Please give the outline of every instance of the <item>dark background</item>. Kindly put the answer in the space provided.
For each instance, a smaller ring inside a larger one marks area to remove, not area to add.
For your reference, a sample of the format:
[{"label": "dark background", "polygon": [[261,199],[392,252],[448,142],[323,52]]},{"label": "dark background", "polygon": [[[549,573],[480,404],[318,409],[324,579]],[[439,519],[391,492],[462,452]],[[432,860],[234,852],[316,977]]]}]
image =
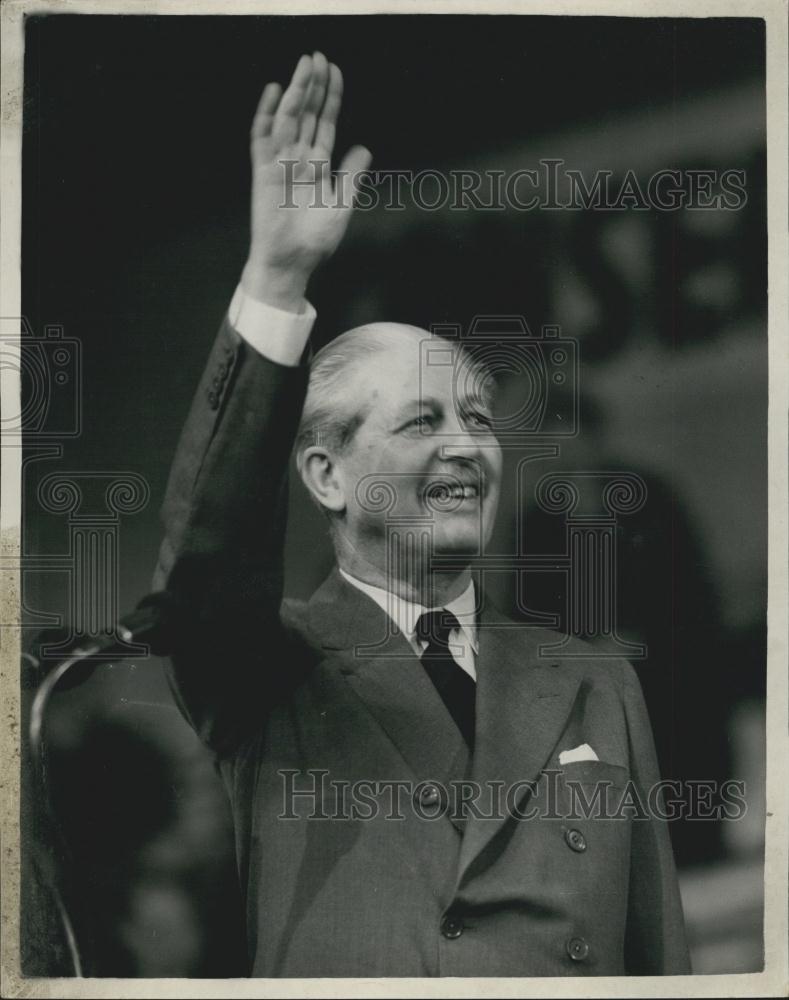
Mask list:
[{"label": "dark background", "polygon": [[[78,345],[82,366],[61,393],[53,388],[44,423],[28,434],[25,470],[25,603],[31,635],[43,625],[75,623],[75,522],[98,524],[106,478],[131,473],[148,483],[148,502],[111,522],[118,552],[103,585],[123,611],[148,591],[159,542],[158,510],[181,423],[247,252],[248,127],[264,82],[288,79],[299,53],[319,48],[342,67],[347,85],[337,149],[361,141],[373,151],[375,169],[532,168],[540,156],[560,157],[585,172],[704,168],[746,170],[748,203],[737,212],[377,212],[356,215],[342,250],[316,280],[310,295],[318,310],[317,343],[368,319],[469,325],[478,314],[521,314],[533,331],[555,322],[581,346],[582,433],[533,476],[558,469],[626,469],[640,474],[650,489],[646,508],[618,527],[622,633],[649,646],[648,658],[636,664],[647,696],[664,776],[685,780],[746,779],[750,812],[739,824],[677,823],[672,828],[697,971],[746,971],[760,966],[764,656],[766,585],[766,236],[764,154],[764,24],[756,19],[673,19],[474,16],[200,17],[52,15],[27,18],[23,166],[23,311],[34,340],[53,324]],[[227,807],[209,762],[172,704],[158,663],[132,657],[55,699],[49,732],[59,820],[69,841],[71,893],[81,903],[97,975],[238,975],[245,971]],[[296,489],[288,537],[289,593],[309,594],[331,564],[323,525]],[[528,488],[518,499],[513,488],[505,499],[493,547],[512,553],[517,524],[527,522],[528,551],[557,552],[565,525],[532,509]],[[30,973],[67,970],[62,942],[46,920],[47,892],[29,892],[22,952]],[[78,512],[47,510],[37,490],[52,473],[80,474],[85,501]],[[561,582],[549,574],[526,583],[529,606],[563,613]],[[29,886],[35,886],[34,840],[54,851],[34,810],[26,825]],[[492,581],[500,603],[517,615],[512,576]],[[101,613],[81,631],[102,626]]]}]

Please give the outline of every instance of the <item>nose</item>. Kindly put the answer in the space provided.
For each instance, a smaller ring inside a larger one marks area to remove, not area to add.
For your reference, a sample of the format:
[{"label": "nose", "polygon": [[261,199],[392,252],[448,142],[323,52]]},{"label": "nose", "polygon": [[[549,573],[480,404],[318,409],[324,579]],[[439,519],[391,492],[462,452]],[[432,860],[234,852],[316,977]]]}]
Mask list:
[{"label": "nose", "polygon": [[441,443],[441,458],[448,461],[459,459],[479,463],[482,457],[482,451],[480,447],[479,435],[472,432],[454,412],[447,420],[445,426],[445,436]]}]

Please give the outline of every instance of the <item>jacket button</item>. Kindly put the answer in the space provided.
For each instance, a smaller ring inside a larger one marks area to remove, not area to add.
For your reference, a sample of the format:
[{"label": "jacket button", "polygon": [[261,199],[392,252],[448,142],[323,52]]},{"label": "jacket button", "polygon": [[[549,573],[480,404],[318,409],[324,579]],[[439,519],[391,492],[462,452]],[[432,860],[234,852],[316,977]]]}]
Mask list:
[{"label": "jacket button", "polygon": [[227,375],[228,371],[228,367],[224,363],[220,363],[217,369],[217,374],[220,379],[225,379]]},{"label": "jacket button", "polygon": [[578,829],[570,829],[565,832],[565,838],[566,842],[571,849],[576,852],[581,853],[585,851],[587,847],[587,843],[583,834]]},{"label": "jacket button", "polygon": [[224,346],[224,355],[228,360],[233,358],[235,352],[233,348],[229,346]]},{"label": "jacket button", "polygon": [[422,806],[433,806],[439,802],[440,796],[438,788],[434,785],[427,785],[419,792],[419,801]]},{"label": "jacket button", "polygon": [[575,937],[568,940],[566,947],[569,957],[574,961],[583,961],[588,957],[590,948],[585,939],[581,937]]},{"label": "jacket button", "polygon": [[460,937],[464,929],[464,925],[462,919],[456,915],[448,914],[443,919],[441,925],[441,933],[448,939],[456,939]]},{"label": "jacket button", "polygon": [[210,408],[214,410],[218,408],[218,397],[216,393],[211,390],[208,394],[208,401]]}]

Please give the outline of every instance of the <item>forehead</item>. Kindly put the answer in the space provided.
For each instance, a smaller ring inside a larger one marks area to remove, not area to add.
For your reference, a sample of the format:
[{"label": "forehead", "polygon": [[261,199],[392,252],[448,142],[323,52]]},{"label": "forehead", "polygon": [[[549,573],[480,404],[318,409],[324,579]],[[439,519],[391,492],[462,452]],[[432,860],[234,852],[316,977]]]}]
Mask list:
[{"label": "forehead", "polygon": [[409,329],[389,338],[374,355],[365,359],[359,369],[361,380],[357,379],[357,387],[367,396],[373,396],[380,405],[390,407],[430,398],[439,399],[445,404],[471,396],[483,396],[487,392],[482,370],[458,345],[423,331]]}]

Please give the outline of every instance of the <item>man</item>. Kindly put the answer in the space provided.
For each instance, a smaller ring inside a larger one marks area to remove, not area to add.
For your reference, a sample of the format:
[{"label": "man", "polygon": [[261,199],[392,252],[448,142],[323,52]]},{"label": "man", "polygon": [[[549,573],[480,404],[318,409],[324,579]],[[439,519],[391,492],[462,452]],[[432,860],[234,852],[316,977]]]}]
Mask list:
[{"label": "man", "polygon": [[[557,637],[514,626],[487,604],[472,579],[470,565],[489,537],[499,493],[502,455],[492,431],[485,374],[456,346],[409,327],[381,323],[344,334],[315,356],[309,369],[301,362],[315,313],[304,294],[313,269],[338,246],[350,218],[356,176],[371,163],[368,151],[358,146],[346,155],[335,183],[328,172],[342,88],[341,73],[319,53],[302,57],[284,94],[272,83],[264,91],[252,130],[253,195],[250,254],[182,435],[163,511],[167,530],[155,584],[172,592],[184,616],[182,639],[172,658],[171,679],[180,706],[203,740],[215,751],[232,806],[253,976],[502,976],[668,974],[690,971],[668,830],[654,815],[619,809],[613,819],[568,810],[571,792],[635,793],[645,802],[658,777],[650,729],[638,684],[627,662],[592,658],[581,642],[561,661],[540,657],[540,645]],[[294,440],[301,478],[328,520],[338,565],[308,603],[281,602],[286,470]],[[289,188],[281,160],[295,162],[296,185]]]}]

